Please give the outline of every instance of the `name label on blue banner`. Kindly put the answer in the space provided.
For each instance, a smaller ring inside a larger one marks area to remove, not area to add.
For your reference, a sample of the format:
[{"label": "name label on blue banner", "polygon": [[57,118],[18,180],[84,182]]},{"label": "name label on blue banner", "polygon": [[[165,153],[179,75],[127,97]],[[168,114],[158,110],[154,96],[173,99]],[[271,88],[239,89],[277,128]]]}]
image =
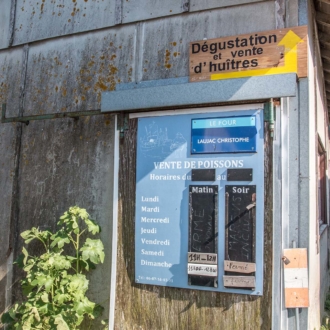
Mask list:
[{"label": "name label on blue banner", "polygon": [[255,116],[241,116],[239,117],[227,117],[198,119],[192,119],[191,138],[191,154],[197,154],[224,153],[252,152],[256,152],[256,139],[257,133]]}]

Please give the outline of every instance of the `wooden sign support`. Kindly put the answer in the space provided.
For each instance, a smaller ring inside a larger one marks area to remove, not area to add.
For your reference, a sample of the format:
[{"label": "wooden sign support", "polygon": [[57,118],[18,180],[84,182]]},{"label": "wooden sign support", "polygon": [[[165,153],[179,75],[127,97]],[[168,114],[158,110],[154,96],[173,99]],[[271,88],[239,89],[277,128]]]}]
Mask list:
[{"label": "wooden sign support", "polygon": [[284,249],[283,255],[284,269],[284,276],[285,298],[285,304],[286,308],[309,307],[309,298],[308,277],[307,248],[297,248],[295,249]]}]

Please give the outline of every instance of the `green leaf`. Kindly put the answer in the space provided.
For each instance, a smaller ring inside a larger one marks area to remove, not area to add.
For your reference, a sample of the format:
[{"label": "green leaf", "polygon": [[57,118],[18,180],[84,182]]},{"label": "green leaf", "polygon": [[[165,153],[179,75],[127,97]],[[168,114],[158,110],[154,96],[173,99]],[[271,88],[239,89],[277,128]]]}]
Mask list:
[{"label": "green leaf", "polygon": [[85,222],[88,228],[88,231],[92,233],[94,235],[100,232],[100,226],[96,224],[97,223],[93,220],[89,219],[85,219]]},{"label": "green leaf", "polygon": [[28,252],[25,248],[24,246],[22,249],[22,251],[24,256],[23,263],[25,266],[26,264],[26,263],[28,259],[29,256]]},{"label": "green leaf", "polygon": [[33,307],[31,310],[31,312],[36,320],[39,322],[40,322],[40,316],[38,311],[37,308]]},{"label": "green leaf", "polygon": [[45,292],[41,295],[41,299],[44,303],[48,303],[49,302],[49,298],[47,293]]},{"label": "green leaf", "polygon": [[25,240],[25,244],[29,244],[32,240],[37,239],[38,239],[46,243],[48,239],[52,234],[51,232],[47,231],[39,231],[39,229],[35,227],[34,226],[31,230],[27,230],[21,233],[21,237]]},{"label": "green leaf", "polygon": [[56,314],[54,322],[57,326],[56,330],[70,330],[69,326],[68,325],[63,318],[61,314],[57,315]]},{"label": "green leaf", "polygon": [[51,289],[53,284],[54,279],[51,276],[47,275],[39,275],[41,276],[37,276],[36,279],[31,282],[31,284],[35,286],[36,285],[40,287],[44,286],[46,292],[50,292]]},{"label": "green leaf", "polygon": [[85,210],[87,209],[80,208],[76,206],[76,208],[75,206],[77,212],[82,219],[84,220],[89,219],[89,215],[87,211]]},{"label": "green leaf", "polygon": [[83,315],[86,313],[92,315],[94,307],[95,307],[95,303],[89,301],[87,297],[85,297],[80,301],[76,301],[74,304],[74,309],[77,313],[79,315]]},{"label": "green leaf", "polygon": [[71,296],[69,294],[59,293],[54,296],[54,301],[62,305],[65,302],[70,300]]},{"label": "green leaf", "polygon": [[23,269],[22,268],[24,267],[24,263],[23,262],[24,258],[25,258],[23,254],[20,254],[14,262],[14,264],[17,264],[19,268]]},{"label": "green leaf", "polygon": [[64,213],[60,218],[60,220],[64,221],[69,218],[70,218],[69,212],[68,211],[64,212]]},{"label": "green leaf", "polygon": [[108,325],[109,324],[109,320],[107,319],[105,319],[101,321],[101,324],[104,325]]},{"label": "green leaf", "polygon": [[52,305],[49,303],[47,303],[39,307],[39,312],[45,315],[47,315],[51,309]]},{"label": "green leaf", "polygon": [[27,282],[23,283],[25,284],[22,284],[23,294],[26,296],[30,294],[28,293],[31,293],[35,286],[36,285],[31,285]]},{"label": "green leaf", "polygon": [[15,319],[11,317],[9,312],[7,312],[3,314],[1,318],[1,322],[4,324],[12,324],[15,320]]},{"label": "green leaf", "polygon": [[38,232],[39,232],[37,228],[33,227],[31,230],[27,230],[21,233],[21,237],[25,240],[25,244],[26,244],[30,243],[33,239],[37,238]]},{"label": "green leaf", "polygon": [[77,314],[75,315],[77,319],[76,320],[76,325],[78,326],[82,323],[84,319],[84,315],[81,315]]},{"label": "green leaf", "polygon": [[58,231],[58,232],[51,236],[51,240],[53,241],[50,246],[53,248],[54,247],[57,245],[60,250],[65,244],[69,244],[70,243],[70,239],[68,237],[67,233],[66,233],[62,230]]},{"label": "green leaf", "polygon": [[33,268],[34,264],[30,264],[28,265],[23,268],[25,272],[28,272]]},{"label": "green leaf", "polygon": [[104,259],[104,251],[103,253],[104,248],[103,244],[100,239],[95,240],[87,238],[85,243],[81,249],[80,250],[82,253],[82,259],[84,260],[88,260],[88,259],[94,263],[94,264],[103,263]]},{"label": "green leaf", "polygon": [[96,304],[93,310],[93,314],[94,318],[96,318],[100,316],[103,312],[104,311],[104,307],[100,306],[102,305]]},{"label": "green leaf", "polygon": [[74,274],[76,275],[72,275],[71,278],[70,282],[68,284],[68,290],[76,296],[82,296],[87,290],[89,281],[87,280],[85,275],[81,274]]},{"label": "green leaf", "polygon": [[51,264],[51,266],[58,270],[67,269],[69,269],[71,266],[71,262],[64,256],[58,254],[54,254],[49,260],[49,261]]}]

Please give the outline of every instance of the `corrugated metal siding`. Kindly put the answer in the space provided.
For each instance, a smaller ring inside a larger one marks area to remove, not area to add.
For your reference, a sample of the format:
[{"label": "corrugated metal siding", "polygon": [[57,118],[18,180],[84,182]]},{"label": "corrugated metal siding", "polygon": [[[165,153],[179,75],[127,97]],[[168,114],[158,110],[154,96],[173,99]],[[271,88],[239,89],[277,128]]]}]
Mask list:
[{"label": "corrugated metal siding", "polygon": [[0,0],[0,9],[1,7],[0,14],[0,49],[8,47],[9,43],[10,33],[10,28],[9,30],[10,25],[11,1],[5,0]]},{"label": "corrugated metal siding", "polygon": [[188,7],[186,4],[179,0],[138,0],[140,1],[132,0],[124,0],[122,4],[122,22],[125,23],[151,19],[160,17],[173,15],[181,13],[187,11]]},{"label": "corrugated metal siding", "polygon": [[10,257],[13,249],[13,242],[10,236],[11,218],[12,197],[13,189],[13,182],[15,174],[14,168],[15,156],[16,126],[11,125],[0,125],[0,152],[1,158],[0,165],[0,190],[1,194],[0,205],[0,210],[1,214],[0,221],[1,228],[0,233],[0,243],[1,241],[0,257],[0,313],[4,312],[6,305],[11,301],[6,301],[6,296],[11,294],[10,289],[11,279],[10,281],[11,271],[11,266],[7,267],[8,263],[12,261]]},{"label": "corrugated metal siding", "polygon": [[[189,0],[169,0],[165,1],[159,0],[142,0],[138,1],[128,0],[114,0],[110,1],[100,0],[74,0],[70,1],[58,0],[44,0],[37,2],[30,0],[17,0],[15,25],[14,28],[14,45],[17,45],[44,39],[109,27],[122,23],[136,22],[168,16],[176,15],[184,12],[226,7],[256,2],[261,0],[241,0],[201,1],[191,0],[189,5]],[[269,2],[274,8],[274,1],[266,0],[261,2]],[[6,8],[11,5],[7,4],[5,10],[11,10]],[[253,22],[248,17],[247,21]],[[268,15],[274,11],[271,10]],[[261,14],[258,18],[262,18]]]},{"label": "corrugated metal siding", "polygon": [[[253,2],[259,2],[263,0],[260,0],[190,0],[190,11],[196,11],[215,8],[232,6],[245,4]],[[268,0],[264,0],[265,1],[270,1]]]},{"label": "corrugated metal siding", "polygon": [[18,49],[13,49],[5,51],[0,51],[0,104],[7,103],[7,112],[8,116],[17,116],[20,103],[20,87],[23,83],[24,77],[22,77],[23,63],[23,47]]},{"label": "corrugated metal siding", "polygon": [[116,1],[94,0],[74,0],[70,1],[66,0],[44,0],[40,1],[30,0],[17,0],[14,41],[14,45],[20,44],[42,39],[70,34],[80,32],[92,30],[115,25],[115,9]]}]

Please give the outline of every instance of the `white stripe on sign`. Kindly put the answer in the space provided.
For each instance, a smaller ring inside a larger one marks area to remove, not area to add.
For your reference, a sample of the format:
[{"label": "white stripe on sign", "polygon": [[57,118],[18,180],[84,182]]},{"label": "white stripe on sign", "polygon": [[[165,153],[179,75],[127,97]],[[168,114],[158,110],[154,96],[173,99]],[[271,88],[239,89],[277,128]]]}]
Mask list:
[{"label": "white stripe on sign", "polygon": [[308,288],[308,269],[306,268],[286,268],[284,270],[285,288]]}]

